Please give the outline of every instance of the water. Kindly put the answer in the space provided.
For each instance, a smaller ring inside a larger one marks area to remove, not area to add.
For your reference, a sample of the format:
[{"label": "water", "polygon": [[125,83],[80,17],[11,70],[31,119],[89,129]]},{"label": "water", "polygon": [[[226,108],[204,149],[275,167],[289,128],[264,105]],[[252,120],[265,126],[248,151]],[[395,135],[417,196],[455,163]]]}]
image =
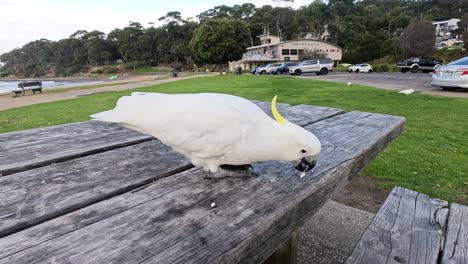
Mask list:
[{"label": "water", "polygon": [[[45,80],[47,81],[42,81],[42,85],[43,89],[47,89],[61,87],[65,87],[83,85],[87,85],[101,83],[104,81],[94,80]],[[0,80],[0,94],[3,93],[8,93],[12,91],[10,90],[16,89],[18,85],[21,81],[16,80],[14,81],[4,81]]]}]

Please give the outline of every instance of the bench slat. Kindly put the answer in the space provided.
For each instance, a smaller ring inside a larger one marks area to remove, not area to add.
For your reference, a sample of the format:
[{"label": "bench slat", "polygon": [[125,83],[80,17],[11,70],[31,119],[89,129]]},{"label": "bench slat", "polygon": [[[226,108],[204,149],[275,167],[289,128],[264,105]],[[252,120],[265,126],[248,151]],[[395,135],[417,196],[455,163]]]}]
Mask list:
[{"label": "bench slat", "polygon": [[458,204],[452,203],[450,206],[450,210],[448,219],[447,232],[444,246],[442,259],[441,264],[464,264],[468,263],[468,207]]},{"label": "bench slat", "polygon": [[[259,263],[264,260],[301,225],[335,192],[345,185],[348,179],[357,173],[395,138],[400,134],[405,120],[398,117],[358,112],[351,112],[319,122],[306,127],[319,136],[323,144],[323,151],[314,172],[301,179],[289,163],[277,162],[266,162],[254,164],[254,169],[260,176],[253,178],[212,180],[203,178],[205,171],[191,170],[159,180],[143,188],[89,206],[50,221],[0,239],[0,263],[26,263],[51,259],[61,263],[106,262],[111,263],[172,263]],[[217,204],[216,208],[209,207],[212,200]]]},{"label": "bench slat", "polygon": [[443,231],[445,226],[448,210],[448,203],[444,201],[436,199],[432,199],[426,195],[399,187],[395,187],[391,192],[381,208],[372,221],[353,251],[346,263],[352,264],[363,263],[369,264],[398,263],[437,263],[438,257],[443,239]]},{"label": "bench slat", "polygon": [[135,145],[43,167],[0,178],[0,237],[1,237],[44,221],[122,193],[161,178],[191,167],[190,162],[180,154],[175,152],[156,140]]},{"label": "bench slat", "polygon": [[[277,104],[277,108],[281,115],[283,116],[291,122],[297,124],[301,126],[305,126],[322,120],[328,118],[344,113],[344,111],[340,109],[325,107],[306,105],[301,105],[291,106],[287,104]],[[273,118],[271,111],[271,103],[258,101],[253,100],[253,102],[259,106],[263,111]],[[308,119],[304,119],[303,116],[308,116]]]},{"label": "bench slat", "polygon": [[[56,162],[67,160],[107,150],[150,140],[152,137],[125,128],[119,125],[95,121],[86,121],[77,123],[41,128],[9,133],[0,134],[0,176],[22,171],[29,169],[46,165]],[[285,104],[281,104],[280,110],[283,116],[289,120],[303,126],[342,113],[342,110],[333,108],[310,106],[298,106],[290,107]],[[271,116],[270,103],[255,101],[255,102]]]},{"label": "bench slat", "polygon": [[0,175],[6,175],[49,164],[111,149],[150,140],[152,137],[125,128],[116,124],[107,123],[95,121],[86,121],[77,123],[47,127],[8,133],[0,134]]}]

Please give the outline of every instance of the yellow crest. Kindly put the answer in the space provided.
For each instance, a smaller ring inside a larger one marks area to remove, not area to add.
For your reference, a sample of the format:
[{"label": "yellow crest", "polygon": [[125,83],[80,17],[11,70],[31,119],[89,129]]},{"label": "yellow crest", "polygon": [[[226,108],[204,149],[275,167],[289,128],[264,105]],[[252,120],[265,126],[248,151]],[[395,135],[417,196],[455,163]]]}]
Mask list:
[{"label": "yellow crest", "polygon": [[285,124],[285,120],[279,113],[276,107],[277,94],[273,99],[271,104],[272,112],[274,118],[279,124],[283,125]]}]

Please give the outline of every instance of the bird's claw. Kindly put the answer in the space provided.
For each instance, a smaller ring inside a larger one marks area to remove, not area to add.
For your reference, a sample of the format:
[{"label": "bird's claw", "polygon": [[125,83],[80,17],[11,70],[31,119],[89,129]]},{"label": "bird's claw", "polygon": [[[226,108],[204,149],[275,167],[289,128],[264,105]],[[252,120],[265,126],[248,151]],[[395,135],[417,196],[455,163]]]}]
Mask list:
[{"label": "bird's claw", "polygon": [[221,165],[218,169],[216,173],[206,173],[205,178],[219,179],[226,178],[247,178],[256,176],[256,175],[253,171],[253,167],[249,164],[245,165]]}]

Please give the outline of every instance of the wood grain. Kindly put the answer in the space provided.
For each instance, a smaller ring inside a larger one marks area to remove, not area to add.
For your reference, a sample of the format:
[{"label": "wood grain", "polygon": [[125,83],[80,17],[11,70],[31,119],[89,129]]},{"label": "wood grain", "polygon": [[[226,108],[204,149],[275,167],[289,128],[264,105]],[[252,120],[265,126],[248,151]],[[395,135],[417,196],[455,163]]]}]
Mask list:
[{"label": "wood grain", "polygon": [[[116,124],[94,121],[86,121],[77,123],[33,129],[16,132],[0,134],[0,176],[4,176],[34,168],[45,166],[51,164],[85,156],[154,139],[153,137],[133,131]],[[292,122],[303,126],[344,112],[341,110],[332,108],[302,105],[291,107],[285,104],[279,104],[278,107],[282,112],[283,116]],[[256,101],[267,114],[271,115],[271,103]]]},{"label": "wood grain", "polygon": [[356,246],[346,263],[354,264],[359,263],[374,264],[393,263],[428,263],[437,263],[440,250],[442,246],[446,220],[448,212],[448,202],[436,199],[432,199],[426,195],[399,187],[395,187],[392,191]]},{"label": "wood grain", "polygon": [[[58,263],[164,263],[259,263],[263,261],[319,208],[354,175],[364,167],[394,139],[401,133],[405,119],[397,117],[359,112],[350,112],[306,126],[319,137],[324,147],[315,170],[301,179],[291,164],[282,162],[268,162],[253,164],[258,177],[251,178],[212,180],[204,179],[205,171],[191,170],[161,179],[135,192],[129,192],[94,204],[22,231],[0,239],[0,263],[30,263],[53,260]],[[209,206],[213,201],[218,205],[214,209]]]},{"label": "wood grain", "polygon": [[447,232],[443,252],[441,263],[444,264],[464,264],[468,263],[468,207],[453,202],[450,206],[450,210],[448,219]]},{"label": "wood grain", "polygon": [[181,155],[176,153],[158,141],[154,140],[138,144],[60,163],[15,174],[14,177],[0,177],[0,237],[4,236],[102,200],[107,199],[114,196],[190,167],[190,162]]},{"label": "wood grain", "polygon": [[88,121],[77,123],[26,130],[17,132],[7,133],[0,134],[0,176],[4,176],[17,172],[24,171],[29,169],[88,155],[153,139],[154,138],[125,128],[116,124],[107,123],[95,121]]},{"label": "wood grain", "polygon": [[[344,111],[340,109],[325,107],[306,105],[301,105],[291,106],[287,104],[277,104],[277,108],[281,115],[291,122],[297,124],[301,126],[306,126],[313,123],[344,113]],[[253,102],[259,106],[263,111],[273,118],[271,112],[271,103],[263,102],[254,100]]]}]

